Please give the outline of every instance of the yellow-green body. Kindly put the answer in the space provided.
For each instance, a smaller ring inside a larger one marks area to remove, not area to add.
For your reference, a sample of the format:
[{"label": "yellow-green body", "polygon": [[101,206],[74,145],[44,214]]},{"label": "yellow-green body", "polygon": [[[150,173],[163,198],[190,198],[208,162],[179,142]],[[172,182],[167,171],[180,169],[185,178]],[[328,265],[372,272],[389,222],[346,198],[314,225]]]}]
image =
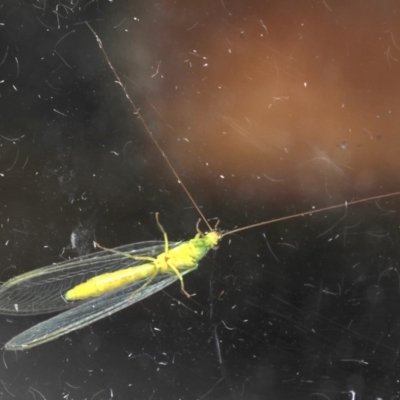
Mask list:
[{"label": "yellow-green body", "polygon": [[166,248],[164,253],[159,254],[156,258],[148,257],[137,257],[127,254],[126,257],[130,257],[135,260],[149,261],[141,265],[113,272],[103,274],[92,278],[78,285],[66,292],[65,297],[67,301],[81,300],[102,295],[141,280],[148,278],[146,285],[159,273],[169,273],[178,275],[183,290],[183,280],[180,271],[184,271],[190,269],[196,269],[200,260],[207,254],[210,249],[214,248],[218,245],[222,235],[216,231],[212,231],[203,236],[200,232],[192,239],[179,245],[168,251],[168,242],[166,239]]}]

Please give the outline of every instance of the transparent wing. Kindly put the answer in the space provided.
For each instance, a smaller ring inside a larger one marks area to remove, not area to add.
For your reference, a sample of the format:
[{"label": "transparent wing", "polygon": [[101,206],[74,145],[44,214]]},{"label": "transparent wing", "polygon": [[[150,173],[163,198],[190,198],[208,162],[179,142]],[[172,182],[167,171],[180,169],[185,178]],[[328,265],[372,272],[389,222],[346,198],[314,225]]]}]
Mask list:
[{"label": "transparent wing", "polygon": [[[144,262],[135,260],[125,255],[140,256],[146,255],[153,258],[165,251],[164,242],[156,241],[147,241],[118,247],[113,249],[125,254],[118,254],[102,251],[34,270],[11,279],[0,287],[0,314],[23,315],[33,315],[60,311],[72,308],[89,300],[84,300],[68,302],[62,296],[70,289],[94,276],[142,264]],[[180,243],[169,243],[171,249]]]},{"label": "transparent wing", "polygon": [[[5,346],[6,350],[25,350],[55,339],[70,332],[81,328],[131,305],[161,290],[179,279],[176,275],[164,274],[158,274],[148,286],[140,288],[146,281],[146,279],[102,296],[88,301],[36,325],[13,338]],[[183,271],[182,276],[191,271],[194,269]]]}]

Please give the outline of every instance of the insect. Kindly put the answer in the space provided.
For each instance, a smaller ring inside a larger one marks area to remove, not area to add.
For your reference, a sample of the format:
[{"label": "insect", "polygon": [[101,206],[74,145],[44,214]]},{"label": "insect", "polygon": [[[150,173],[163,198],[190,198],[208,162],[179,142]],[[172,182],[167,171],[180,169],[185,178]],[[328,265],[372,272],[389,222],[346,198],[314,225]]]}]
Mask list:
[{"label": "insect", "polygon": [[156,214],[156,221],[164,237],[164,241],[151,241],[132,244],[110,249],[100,247],[102,251],[35,270],[13,278],[0,287],[0,313],[5,314],[25,316],[57,312],[61,313],[36,325],[18,335],[5,344],[5,350],[25,350],[50,341],[94,322],[140,301],[179,280],[184,294],[184,276],[196,269],[202,258],[212,249],[216,248],[222,239],[227,235],[280,221],[334,209],[349,205],[383,198],[400,194],[399,192],[373,197],[262,222],[225,232],[218,229],[218,224],[212,228],[194,200],[133,102],[107,55],[100,39],[94,30],[87,24],[95,37],[108,65],[131,105],[135,114],[143,125],[172,172],[197,210],[201,218],[208,228],[208,233],[203,233],[197,226],[197,235],[187,242],[169,242],[168,237]]}]

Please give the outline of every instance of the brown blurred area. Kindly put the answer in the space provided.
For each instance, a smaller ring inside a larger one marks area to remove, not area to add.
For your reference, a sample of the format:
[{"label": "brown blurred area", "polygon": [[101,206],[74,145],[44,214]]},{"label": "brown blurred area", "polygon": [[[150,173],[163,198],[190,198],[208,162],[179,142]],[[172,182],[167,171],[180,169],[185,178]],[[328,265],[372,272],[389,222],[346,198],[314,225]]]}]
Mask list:
[{"label": "brown blurred area", "polygon": [[367,1],[339,2],[330,0],[297,2],[227,0],[194,2],[189,8],[184,0],[170,3],[162,8],[149,10],[144,38],[155,53],[149,55],[154,59],[152,74],[147,73],[149,89],[146,103],[142,105],[160,120],[154,129],[162,132],[163,144],[173,160],[203,179],[211,182],[221,175],[236,179],[238,187],[244,188],[250,176],[257,178],[273,189],[285,187],[285,194],[324,197],[328,191],[333,197],[347,195],[359,197],[399,190],[400,118],[399,110],[400,64],[400,5],[393,1]]}]

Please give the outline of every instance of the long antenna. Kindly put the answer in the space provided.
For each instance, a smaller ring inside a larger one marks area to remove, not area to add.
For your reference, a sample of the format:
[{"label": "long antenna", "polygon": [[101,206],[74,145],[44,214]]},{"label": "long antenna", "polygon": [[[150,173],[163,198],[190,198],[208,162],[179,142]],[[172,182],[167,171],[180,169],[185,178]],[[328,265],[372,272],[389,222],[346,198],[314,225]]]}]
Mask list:
[{"label": "long antenna", "polygon": [[326,207],[315,210],[308,211],[300,213],[282,217],[275,219],[258,223],[253,224],[226,232],[221,235],[221,238],[228,235],[249,229],[277,222],[299,217],[306,216],[312,214],[318,213],[347,206],[380,199],[400,195],[400,191],[394,192],[389,194],[379,195],[366,198],[349,202],[346,201],[345,203]]},{"label": "long antenna", "polygon": [[155,138],[152,132],[133,101],[129,95],[118,74],[110,60],[106,52],[103,47],[102,41],[94,30],[88,22],[85,22],[86,24],[93,34],[107,62],[109,67],[113,73],[117,81],[131,105],[134,113],[139,119],[152,140],[164,159],[171,171],[172,171],[178,182],[182,187],[202,219],[205,223],[210,231],[213,230],[204,215],[195,201],[189,191],[184,184],[179,175],[171,163],[158,142]]},{"label": "long antenna", "polygon": [[[113,73],[117,81],[131,105],[134,113],[139,119],[168,166],[172,172],[199,214],[201,218],[207,226],[210,231],[214,230],[209,223],[175,169],[164,152],[161,146],[154,136],[141,114],[139,110],[129,95],[118,74],[103,47],[102,41],[88,22],[85,22],[86,24],[93,34],[106,60],[109,67]],[[253,224],[226,232],[221,235],[221,238],[228,235],[249,229],[270,224],[277,222],[318,213],[347,206],[394,196],[400,195],[400,191],[383,195],[372,196],[371,197],[322,208],[282,217],[258,223]]]}]

